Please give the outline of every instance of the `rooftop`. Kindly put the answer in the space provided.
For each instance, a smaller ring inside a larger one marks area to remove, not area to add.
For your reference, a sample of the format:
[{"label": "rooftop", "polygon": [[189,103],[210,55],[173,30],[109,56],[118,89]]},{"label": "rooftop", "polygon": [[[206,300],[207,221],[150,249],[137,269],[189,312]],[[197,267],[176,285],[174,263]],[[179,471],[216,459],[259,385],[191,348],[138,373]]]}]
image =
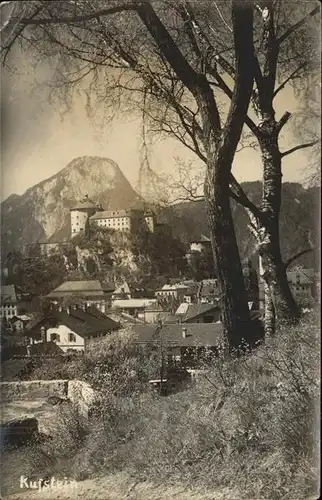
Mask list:
[{"label": "rooftop", "polygon": [[48,298],[58,298],[63,296],[77,294],[75,295],[98,296],[104,296],[104,292],[103,288],[101,284],[98,280],[87,280],[85,281],[67,281],[63,283],[47,295]]},{"label": "rooftop", "polygon": [[[184,325],[178,324],[173,324],[163,325],[161,328],[156,325],[136,325],[132,327],[133,331],[136,336],[135,343],[161,343],[166,342],[167,344],[181,346],[214,346],[219,344],[222,339],[223,327],[221,323],[204,324],[200,323],[192,323]],[[183,337],[183,327],[186,332],[186,338]]]},{"label": "rooftop", "polygon": [[176,324],[180,322],[180,315],[167,312],[160,312],[157,317],[157,320],[162,322],[164,324]]},{"label": "rooftop", "polygon": [[3,285],[2,284],[0,293],[1,303],[16,303],[21,300],[27,300],[32,299],[30,295],[24,293],[20,288],[15,285]]},{"label": "rooftop", "polygon": [[313,269],[298,269],[300,270],[296,270],[287,272],[287,280],[293,284],[299,283],[300,284],[312,284],[314,279],[314,273]]},{"label": "rooftop", "polygon": [[1,286],[1,302],[8,302],[13,303],[17,302],[17,297],[15,287],[14,285],[3,285],[5,286]]},{"label": "rooftop", "polygon": [[182,290],[185,289],[185,290],[189,288],[188,286],[181,283],[175,283],[173,284],[165,284],[162,288],[157,290],[158,291],[166,291],[182,289]]},{"label": "rooftop", "polygon": [[203,235],[202,234],[198,240],[198,238],[190,242],[193,243],[211,243],[211,241],[207,236]]},{"label": "rooftop", "polygon": [[148,306],[157,302],[156,299],[140,298],[137,298],[133,299],[117,299],[112,302],[112,308],[129,308],[127,309],[136,308],[144,308]]},{"label": "rooftop", "polygon": [[129,286],[127,282],[125,282],[120,285],[116,287],[113,293],[114,295],[125,294],[131,294],[131,291]]},{"label": "rooftop", "polygon": [[182,315],[186,314],[189,306],[189,304],[184,302],[180,304],[176,311],[176,314],[182,314]]},{"label": "rooftop", "polygon": [[73,310],[71,309],[69,313],[66,311],[49,311],[51,312],[43,316],[29,331],[34,330],[34,333],[39,333],[38,328],[43,324],[52,325],[63,324],[82,337],[86,337],[98,333],[114,331],[120,328],[120,324],[116,322],[96,309],[92,308],[85,311],[79,309]]},{"label": "rooftop", "polygon": [[196,303],[198,304],[189,304],[186,312],[182,319],[183,322],[190,320],[193,318],[196,318],[202,315],[210,312],[219,309],[218,305],[210,304]]},{"label": "rooftop", "polygon": [[13,323],[18,320],[20,320],[24,322],[28,322],[32,320],[32,317],[27,315],[16,315],[18,316],[13,316],[13,317],[9,319],[9,322]]},{"label": "rooftop", "polygon": [[113,210],[101,211],[96,213],[92,216],[89,218],[92,220],[102,219],[113,218],[127,217],[131,217],[133,216],[135,212],[131,209],[127,209],[123,210]]}]

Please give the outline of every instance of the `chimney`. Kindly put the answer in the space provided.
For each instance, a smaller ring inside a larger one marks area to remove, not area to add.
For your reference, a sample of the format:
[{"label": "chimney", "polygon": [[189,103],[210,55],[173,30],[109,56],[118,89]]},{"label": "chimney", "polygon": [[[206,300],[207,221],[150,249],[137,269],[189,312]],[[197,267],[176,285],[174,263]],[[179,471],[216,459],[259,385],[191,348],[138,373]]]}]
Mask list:
[{"label": "chimney", "polygon": [[70,306],[68,306],[66,310],[67,314],[70,314],[71,310]]},{"label": "chimney", "polygon": [[184,327],[182,329],[182,338],[187,338],[187,329],[188,328]]},{"label": "chimney", "polygon": [[41,330],[41,340],[44,344],[46,341],[46,331],[44,326],[42,326],[40,330]]},{"label": "chimney", "polygon": [[60,312],[62,312],[63,309],[61,305],[59,305],[58,310]]}]

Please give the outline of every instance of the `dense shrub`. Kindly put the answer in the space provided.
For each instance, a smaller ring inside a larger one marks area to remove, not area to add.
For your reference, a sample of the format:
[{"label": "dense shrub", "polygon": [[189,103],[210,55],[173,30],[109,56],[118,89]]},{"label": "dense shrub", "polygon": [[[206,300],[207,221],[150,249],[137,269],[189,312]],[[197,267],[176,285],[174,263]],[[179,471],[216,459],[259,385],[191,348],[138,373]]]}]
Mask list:
[{"label": "dense shrub", "polygon": [[[133,372],[127,343],[113,348],[120,363],[118,371],[114,362],[114,376],[99,384],[100,370],[97,364],[101,355],[104,360],[107,353],[93,353],[93,360],[87,361],[100,392],[100,407],[86,437],[74,448],[70,447],[73,474],[77,477],[85,471],[113,471],[125,470],[137,477],[157,481],[183,481],[187,484],[212,488],[230,488],[239,491],[239,497],[247,499],[297,499],[318,498],[318,465],[319,353],[319,324],[315,313],[303,318],[300,325],[282,331],[251,354],[235,359],[217,358],[210,369],[188,391],[166,397],[160,397],[149,392],[142,392],[142,386],[132,385]],[[60,430],[61,435],[68,434],[68,422],[64,421]],[[127,384],[131,391],[124,390]]]}]

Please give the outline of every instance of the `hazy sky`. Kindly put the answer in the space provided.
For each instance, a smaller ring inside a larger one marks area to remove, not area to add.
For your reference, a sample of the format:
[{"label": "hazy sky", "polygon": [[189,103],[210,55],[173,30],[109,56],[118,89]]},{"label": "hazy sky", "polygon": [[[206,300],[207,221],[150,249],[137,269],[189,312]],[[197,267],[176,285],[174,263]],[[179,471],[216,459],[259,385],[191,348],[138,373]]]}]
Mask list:
[{"label": "hazy sky", "polygon": [[[2,71],[1,105],[2,110],[1,143],[2,187],[2,200],[13,193],[22,194],[26,189],[58,172],[77,156],[94,155],[107,157],[117,162],[119,166],[132,185],[136,187],[140,165],[141,123],[139,118],[129,121],[127,117],[121,117],[102,129],[94,126],[93,122],[86,114],[83,103],[79,98],[71,111],[62,118],[56,105],[51,105],[48,101],[45,90],[35,88],[35,79],[44,81],[49,70],[44,63],[35,68],[26,60],[20,66],[20,75],[9,76]],[[151,150],[151,166],[160,173],[173,172],[175,156],[191,159],[196,158],[174,140],[167,139],[156,144]],[[257,180],[261,178],[261,165],[258,153],[249,148],[236,155],[233,172],[239,181]],[[307,151],[301,151],[283,159],[283,181],[301,181],[307,160]],[[287,111],[294,112],[299,106],[290,87],[280,93],[276,104],[277,118]],[[281,145],[286,148],[295,144],[295,140],[292,135],[291,126],[287,125],[285,129],[285,136]]]}]

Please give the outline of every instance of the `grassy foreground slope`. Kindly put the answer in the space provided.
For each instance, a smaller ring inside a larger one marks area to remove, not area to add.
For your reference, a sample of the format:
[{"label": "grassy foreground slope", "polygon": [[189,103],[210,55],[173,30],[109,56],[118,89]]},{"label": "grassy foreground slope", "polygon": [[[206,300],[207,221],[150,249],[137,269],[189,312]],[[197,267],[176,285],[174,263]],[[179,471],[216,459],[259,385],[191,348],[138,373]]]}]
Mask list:
[{"label": "grassy foreground slope", "polygon": [[[34,460],[34,468],[39,476],[41,469],[51,476],[67,475],[81,481],[80,488],[85,488],[82,498],[110,498],[104,484],[125,474],[139,489],[131,494],[112,498],[152,498],[167,499],[169,494],[162,484],[173,488],[172,499],[207,498],[207,491],[215,499],[227,498],[300,500],[319,497],[319,447],[320,329],[318,314],[305,315],[299,326],[285,329],[251,355],[236,359],[225,360],[218,358],[209,373],[201,379],[189,390],[163,399],[141,390],[134,382],[136,365],[130,354],[127,338],[123,347],[119,344],[119,354],[113,353],[115,370],[113,377],[104,376],[104,383],[99,384],[101,403],[98,413],[88,429],[74,414],[62,414],[53,441],[44,445],[41,451],[36,447],[28,451]],[[97,367],[91,367],[97,381],[103,376],[105,363],[112,364],[106,353],[104,362],[101,351],[97,356]],[[124,392],[126,379],[133,390]],[[150,493],[143,493],[149,484]],[[44,456],[50,457],[45,466]]]}]

